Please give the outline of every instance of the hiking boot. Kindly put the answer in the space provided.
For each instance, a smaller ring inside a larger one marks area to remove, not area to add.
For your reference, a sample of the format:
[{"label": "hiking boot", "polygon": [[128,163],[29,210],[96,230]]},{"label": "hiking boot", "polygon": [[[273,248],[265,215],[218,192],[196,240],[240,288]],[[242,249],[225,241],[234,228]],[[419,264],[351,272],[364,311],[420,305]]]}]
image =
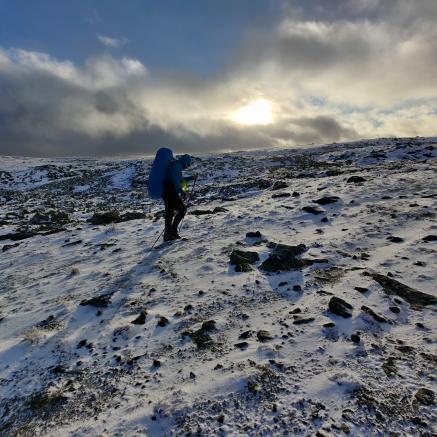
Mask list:
[{"label": "hiking boot", "polygon": [[180,239],[182,238],[178,233],[177,228],[172,228],[170,232],[176,239]]},{"label": "hiking boot", "polygon": [[164,232],[164,237],[163,237],[165,242],[168,241],[172,241],[177,239],[179,238],[172,233],[173,232],[166,232],[168,231]]}]

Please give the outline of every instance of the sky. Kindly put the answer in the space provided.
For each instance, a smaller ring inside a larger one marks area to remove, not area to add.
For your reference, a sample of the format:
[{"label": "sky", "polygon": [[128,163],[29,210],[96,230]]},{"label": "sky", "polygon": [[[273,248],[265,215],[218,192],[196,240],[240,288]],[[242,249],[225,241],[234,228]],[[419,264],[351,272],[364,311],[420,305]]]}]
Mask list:
[{"label": "sky", "polygon": [[0,155],[43,156],[62,156],[151,154],[159,147],[170,147],[176,152],[203,152],[275,147],[289,147],[392,136],[436,136],[437,129],[437,0],[126,0],[0,0]]}]

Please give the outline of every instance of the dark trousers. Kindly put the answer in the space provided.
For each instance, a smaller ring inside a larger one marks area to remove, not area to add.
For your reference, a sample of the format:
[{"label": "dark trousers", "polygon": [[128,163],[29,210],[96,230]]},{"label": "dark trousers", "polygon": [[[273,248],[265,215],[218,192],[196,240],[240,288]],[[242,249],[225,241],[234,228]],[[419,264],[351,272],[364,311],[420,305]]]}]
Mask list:
[{"label": "dark trousers", "polygon": [[173,184],[165,184],[165,188],[163,198],[165,206],[165,230],[168,232],[177,232],[178,225],[186,214],[187,209],[176,190]]}]

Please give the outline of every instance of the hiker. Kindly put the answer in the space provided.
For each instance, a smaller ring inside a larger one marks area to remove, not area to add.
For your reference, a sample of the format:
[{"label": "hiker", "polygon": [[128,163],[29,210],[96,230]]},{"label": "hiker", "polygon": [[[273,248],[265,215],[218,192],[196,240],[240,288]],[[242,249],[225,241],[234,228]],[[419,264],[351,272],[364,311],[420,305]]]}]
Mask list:
[{"label": "hiker", "polygon": [[[186,214],[187,208],[184,203],[188,201],[189,195],[186,181],[182,176],[182,170],[188,168],[192,163],[192,159],[190,155],[186,154],[181,156],[181,157],[170,162],[164,181],[164,192],[162,197],[165,205],[165,222],[164,241],[169,241],[181,238],[178,232],[178,227],[181,221]],[[184,197],[184,202],[181,198],[180,195]]]}]

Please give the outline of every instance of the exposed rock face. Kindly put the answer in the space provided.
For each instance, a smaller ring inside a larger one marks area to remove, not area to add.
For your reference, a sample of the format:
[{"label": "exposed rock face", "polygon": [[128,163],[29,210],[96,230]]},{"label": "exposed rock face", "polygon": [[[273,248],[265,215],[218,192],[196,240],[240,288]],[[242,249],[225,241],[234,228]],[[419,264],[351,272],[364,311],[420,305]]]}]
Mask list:
[{"label": "exposed rock face", "polygon": [[139,324],[145,324],[145,323],[147,312],[146,310],[143,310],[136,319],[135,319],[130,323],[135,324],[141,325]]},{"label": "exposed rock face", "polygon": [[402,298],[410,304],[412,308],[417,310],[421,309],[425,306],[437,304],[437,298],[433,296],[419,291],[384,275],[379,274],[371,274],[371,277],[380,284],[383,288],[386,294],[391,295],[397,295]]},{"label": "exposed rock face", "polygon": [[348,303],[339,297],[333,296],[330,300],[328,305],[329,311],[344,318],[350,318],[352,315],[353,306]]},{"label": "exposed rock face", "polygon": [[429,389],[424,388],[420,388],[416,393],[415,395],[415,399],[420,403],[424,405],[433,405],[435,402],[435,395],[433,391]]},{"label": "exposed rock face", "polygon": [[260,268],[265,271],[270,272],[286,271],[294,269],[299,269],[305,266],[305,262],[297,257],[303,254],[308,248],[303,244],[299,244],[298,246],[292,246],[281,244],[276,244],[273,250],[267,259],[261,264]]},{"label": "exposed rock face", "polygon": [[101,225],[120,222],[121,218],[120,214],[116,211],[115,210],[113,211],[109,211],[101,213],[94,213],[94,215],[88,220],[91,224],[96,225]]},{"label": "exposed rock face", "polygon": [[30,219],[29,223],[38,225],[45,224],[66,224],[69,220],[68,214],[62,211],[50,210],[46,212],[37,211],[34,216]]}]

